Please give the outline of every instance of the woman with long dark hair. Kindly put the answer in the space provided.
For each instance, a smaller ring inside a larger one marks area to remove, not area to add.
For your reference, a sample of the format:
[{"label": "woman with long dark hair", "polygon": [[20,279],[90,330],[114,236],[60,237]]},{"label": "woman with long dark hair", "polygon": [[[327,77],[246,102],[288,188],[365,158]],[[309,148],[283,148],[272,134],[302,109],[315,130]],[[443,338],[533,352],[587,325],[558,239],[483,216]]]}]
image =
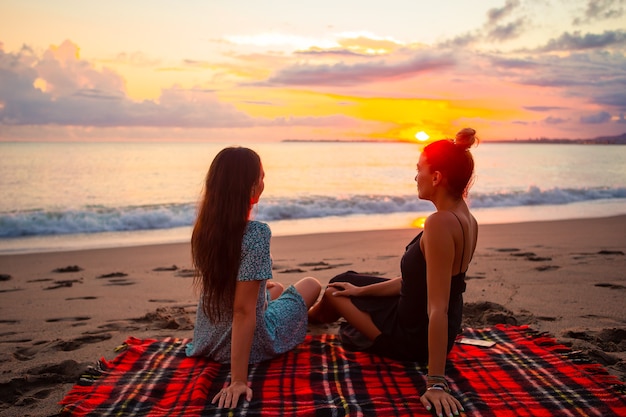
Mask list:
[{"label": "woman with long dark hair", "polygon": [[264,189],[264,172],[260,158],[254,151],[241,147],[229,147],[220,151],[213,161],[206,177],[205,187],[191,239],[192,258],[196,273],[194,281],[200,291],[193,341],[187,347],[188,356],[205,356],[222,363],[231,363],[231,381],[211,400],[219,407],[236,407],[241,396],[250,401],[253,393],[248,383],[248,365],[272,358],[290,350],[303,341],[307,328],[307,312],[317,299],[322,287],[316,279],[307,277],[284,290],[281,284],[269,281],[272,277],[272,262],[270,254],[271,232],[267,224],[250,219],[251,208],[257,203]]}]

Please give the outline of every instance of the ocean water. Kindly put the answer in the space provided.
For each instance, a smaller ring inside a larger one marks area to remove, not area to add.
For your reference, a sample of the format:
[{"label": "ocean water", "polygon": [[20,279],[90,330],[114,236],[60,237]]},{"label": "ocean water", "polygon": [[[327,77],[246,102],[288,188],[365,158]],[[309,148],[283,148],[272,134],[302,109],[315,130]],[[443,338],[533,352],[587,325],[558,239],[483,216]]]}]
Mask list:
[{"label": "ocean water", "polygon": [[[215,154],[230,143],[146,143],[108,142],[104,143],[0,143],[0,254],[188,241],[206,172]],[[432,203],[418,200],[414,180],[416,164],[421,148],[418,144],[394,143],[297,142],[243,144],[260,153],[266,173],[265,191],[253,214],[255,218],[269,223],[275,236],[322,232],[418,227],[422,219],[434,210]],[[476,164],[476,177],[468,199],[474,213],[481,224],[608,216],[626,213],[626,146],[558,144],[492,144],[484,142],[472,150]]]}]

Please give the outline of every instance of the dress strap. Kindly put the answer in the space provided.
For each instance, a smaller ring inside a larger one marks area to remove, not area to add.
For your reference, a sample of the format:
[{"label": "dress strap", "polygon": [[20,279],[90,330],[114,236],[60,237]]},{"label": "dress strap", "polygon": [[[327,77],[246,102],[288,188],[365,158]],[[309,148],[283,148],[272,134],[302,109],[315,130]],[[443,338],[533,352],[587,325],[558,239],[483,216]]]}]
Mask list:
[{"label": "dress strap", "polygon": [[[463,225],[459,217],[452,211],[450,212],[456,217],[460,224],[463,238],[463,242],[461,258],[461,269],[464,259],[465,239],[465,238]],[[459,273],[459,274],[464,273],[464,272],[460,270]]]}]

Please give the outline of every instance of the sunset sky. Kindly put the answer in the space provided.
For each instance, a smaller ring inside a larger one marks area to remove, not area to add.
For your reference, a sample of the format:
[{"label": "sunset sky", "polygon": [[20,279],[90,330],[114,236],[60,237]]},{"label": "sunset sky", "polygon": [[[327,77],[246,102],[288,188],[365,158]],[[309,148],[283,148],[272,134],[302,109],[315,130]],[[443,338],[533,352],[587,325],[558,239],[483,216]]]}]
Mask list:
[{"label": "sunset sky", "polygon": [[204,140],[250,142],[290,139],[411,140],[422,130],[432,138],[449,137],[464,126],[475,127],[483,140],[539,138],[588,138],[626,133],[626,0],[386,0],[341,0],[291,1],[275,0],[95,1],[0,0],[0,140]]}]

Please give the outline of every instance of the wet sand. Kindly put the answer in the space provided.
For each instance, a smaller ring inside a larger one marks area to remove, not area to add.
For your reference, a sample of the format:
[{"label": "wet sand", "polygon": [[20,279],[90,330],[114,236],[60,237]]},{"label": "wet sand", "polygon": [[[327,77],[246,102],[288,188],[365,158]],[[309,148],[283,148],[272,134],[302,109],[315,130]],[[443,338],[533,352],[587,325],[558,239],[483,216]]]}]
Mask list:
[{"label": "wet sand", "polygon": [[[128,338],[192,337],[197,296],[193,291],[189,244],[169,244],[161,245],[51,253],[0,256],[0,416],[51,416],[59,411],[58,403],[70,389],[82,371],[102,357],[110,359],[115,356],[114,349]],[[626,215],[616,217],[480,226],[479,245],[468,273],[464,325],[474,327],[486,327],[497,323],[528,324],[534,329],[547,332],[573,349],[581,351],[626,382],[626,233]],[[399,275],[399,262],[405,246],[420,230],[418,229],[318,234],[273,238],[274,279],[286,286],[306,276],[314,276],[324,283],[337,274],[349,270],[389,277]],[[335,332],[337,326],[311,326],[310,332]]]}]

